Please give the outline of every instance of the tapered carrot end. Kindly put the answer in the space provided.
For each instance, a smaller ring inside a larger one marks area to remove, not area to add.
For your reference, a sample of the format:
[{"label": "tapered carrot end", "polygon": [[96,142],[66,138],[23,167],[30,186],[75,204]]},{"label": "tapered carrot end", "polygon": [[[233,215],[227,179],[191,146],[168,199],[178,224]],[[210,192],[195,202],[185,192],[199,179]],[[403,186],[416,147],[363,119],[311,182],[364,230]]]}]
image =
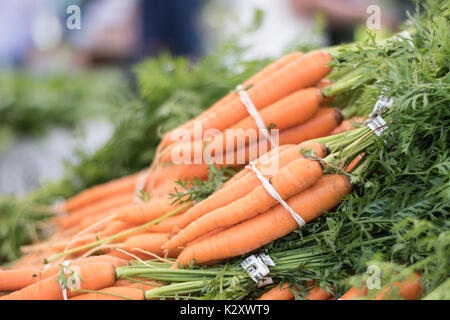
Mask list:
[{"label": "tapered carrot end", "polygon": [[336,121],[337,125],[339,125],[343,122],[344,118],[342,114],[342,113],[341,109],[337,108],[334,108],[334,114]]},{"label": "tapered carrot end", "polygon": [[340,175],[344,181],[345,185],[344,189],[348,192],[347,193],[351,192],[352,191],[354,186],[353,185],[351,182],[350,177],[346,175],[342,174],[343,175]]}]

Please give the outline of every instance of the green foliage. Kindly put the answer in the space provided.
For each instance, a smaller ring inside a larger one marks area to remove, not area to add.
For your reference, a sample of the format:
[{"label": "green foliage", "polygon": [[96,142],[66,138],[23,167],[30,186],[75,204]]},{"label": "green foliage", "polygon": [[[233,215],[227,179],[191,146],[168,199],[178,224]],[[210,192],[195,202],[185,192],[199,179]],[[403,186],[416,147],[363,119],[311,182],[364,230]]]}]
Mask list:
[{"label": "green foliage", "polygon": [[7,130],[15,135],[29,134],[36,135],[45,133],[48,129],[57,125],[70,128],[76,127],[81,120],[105,114],[111,109],[114,95],[119,94],[121,90],[126,90],[123,84],[124,77],[118,71],[110,70],[95,70],[95,72],[82,72],[67,74],[59,73],[38,75],[20,70],[5,70],[0,73],[0,129]]}]

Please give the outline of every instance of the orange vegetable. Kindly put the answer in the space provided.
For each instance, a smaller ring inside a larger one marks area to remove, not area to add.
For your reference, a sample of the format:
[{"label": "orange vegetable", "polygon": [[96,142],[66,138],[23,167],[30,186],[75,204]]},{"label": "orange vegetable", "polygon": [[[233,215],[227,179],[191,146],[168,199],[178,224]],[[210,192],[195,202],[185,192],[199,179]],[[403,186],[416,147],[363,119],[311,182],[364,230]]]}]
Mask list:
[{"label": "orange vegetable", "polygon": [[[278,285],[267,292],[261,296],[258,300],[292,300],[296,297],[290,288],[288,283],[284,283],[281,289]],[[327,300],[331,295],[331,294],[317,286],[308,291],[308,294],[303,297],[309,300]],[[294,286],[292,289],[297,290]]]},{"label": "orange vegetable", "polygon": [[[257,109],[261,109],[279,100],[300,89],[309,87],[316,84],[329,73],[331,69],[326,64],[331,61],[331,55],[322,51],[315,51],[304,55],[290,63],[277,72],[257,83],[246,91]],[[248,116],[247,110],[239,98],[240,97],[236,97],[227,104],[213,112],[210,112],[207,117],[201,120],[202,130],[212,129],[223,130],[230,127],[238,122]],[[194,136],[192,128],[190,136]]]},{"label": "orange vegetable", "polygon": [[[0,300],[63,300],[63,292],[58,281],[58,275],[54,275],[26,287],[22,289],[1,297]],[[80,281],[80,289],[85,290],[96,290],[111,286],[115,283],[115,271],[114,267],[111,263],[103,262],[93,262],[79,265],[79,275],[83,281]],[[81,293],[68,288],[67,293],[68,297],[72,297],[80,294]],[[74,265],[71,269],[75,269]]]},{"label": "orange vegetable", "polygon": [[354,117],[353,119],[341,121],[343,122],[336,128],[331,132],[331,135],[333,135],[345,132],[354,129],[352,122],[363,123],[365,119],[361,117]]},{"label": "orange vegetable", "polygon": [[[252,190],[260,185],[260,181],[252,171],[246,168],[246,173],[243,177],[224,187],[218,190],[206,199],[198,203],[181,216],[180,220],[172,231],[176,233],[193,221],[211,211],[226,205],[248,194]],[[317,143],[305,143],[286,149],[278,154],[277,152],[273,153],[273,157],[277,157],[279,168],[283,167],[294,160],[302,157],[300,150],[304,148],[312,150],[316,153],[318,157],[323,157],[326,151],[324,145]]]},{"label": "orange vegetable", "polygon": [[67,200],[63,208],[66,211],[72,211],[101,200],[121,194],[126,193],[133,192],[136,184],[139,173],[136,173],[131,175],[96,186],[86,190],[71,198]]},{"label": "orange vegetable", "polygon": [[135,193],[126,193],[120,195],[111,197],[101,201],[93,205],[90,205],[80,210],[75,211],[71,214],[67,216],[63,217],[59,217],[56,222],[60,225],[63,230],[76,226],[85,218],[99,214],[128,205],[132,204],[135,199]]},{"label": "orange vegetable", "polygon": [[20,269],[4,270],[0,270],[0,291],[13,291],[21,289],[29,285],[39,281],[40,270],[36,268],[18,268]]},{"label": "orange vegetable", "polygon": [[[194,258],[200,264],[207,262],[211,260],[228,258],[240,255],[249,252],[258,248],[293,231],[299,227],[296,221],[282,205],[277,206],[260,215],[240,223],[202,241],[194,243],[183,250],[179,255],[176,262],[171,268],[177,268],[177,264],[188,265]],[[352,190],[352,186],[346,176],[335,174],[328,174],[321,177],[315,185],[308,189],[290,198],[286,201],[289,206],[302,217],[306,223],[321,215],[324,210],[330,210],[340,203],[344,196]]]},{"label": "orange vegetable", "polygon": [[[282,69],[282,68],[304,56],[304,54],[300,52],[293,52],[285,55],[279,59],[270,64],[241,84],[243,88],[245,88],[256,84],[272,75]],[[171,137],[174,132],[181,129],[188,130],[193,128],[195,121],[200,121],[205,118],[210,114],[221,108],[237,96],[236,92],[232,91],[225,96],[213,105],[198,116],[184,124],[173,130],[164,135],[160,145],[165,146],[171,144]]]},{"label": "orange vegetable", "polygon": [[[192,161],[197,157],[202,158],[204,149],[200,146],[206,144],[210,154],[214,155],[220,152],[220,154],[241,148],[250,143],[255,142],[260,134],[254,118],[249,115],[220,134],[213,137],[210,141],[206,140],[203,143],[198,141],[193,142],[189,141],[173,144],[171,152],[166,152],[161,160],[165,162],[171,161],[173,151],[190,157]],[[295,92],[265,108],[260,111],[260,115],[266,126],[273,126],[273,129],[277,129],[282,130],[305,122],[311,118],[318,109],[320,103],[323,99],[322,95],[319,89],[315,88],[307,88]],[[252,136],[244,132],[255,132]],[[243,139],[235,139],[242,134]]]},{"label": "orange vegetable", "polygon": [[[169,250],[182,246],[187,243],[216,228],[232,226],[240,222],[251,218],[266,211],[278,203],[261,184],[246,195],[222,207],[216,209],[210,212],[189,224],[174,237],[167,242],[163,247]],[[314,185],[318,179],[322,176],[322,168],[318,161],[301,158],[291,162],[277,172],[270,180],[272,185],[281,197],[284,200]]]},{"label": "orange vegetable", "polygon": [[[173,200],[170,200],[166,198],[155,198],[157,199],[152,199],[147,202],[133,205],[125,207],[118,209],[117,218],[118,219],[131,224],[143,224],[147,222],[151,221],[162,216],[167,213],[176,209],[181,206],[172,204]],[[180,214],[186,211],[187,207],[184,211],[180,211]]]},{"label": "orange vegetable", "polygon": [[[138,248],[154,254],[161,257],[166,256],[162,248],[163,244],[168,241],[168,233],[146,233],[144,234],[136,235],[129,238],[122,243],[119,243],[114,246],[118,248],[128,252],[141,258],[147,259],[152,257],[144,253],[137,251],[133,251],[134,248]],[[134,258],[124,253],[117,250],[115,250],[107,254],[116,257],[129,260]],[[176,257],[181,250],[173,250],[169,253],[169,257]]]},{"label": "orange vegetable", "polygon": [[[410,277],[400,282],[395,282],[394,285],[398,291],[399,295],[403,297],[406,300],[417,300],[421,293],[420,275],[415,274]],[[392,288],[389,286],[376,295],[375,300],[383,300],[392,298]]]},{"label": "orange vegetable", "polygon": [[279,145],[290,144],[296,144],[313,139],[323,137],[328,135],[342,122],[342,116],[340,110],[336,108],[327,108],[321,107],[309,121],[305,123],[280,132],[279,137]]}]

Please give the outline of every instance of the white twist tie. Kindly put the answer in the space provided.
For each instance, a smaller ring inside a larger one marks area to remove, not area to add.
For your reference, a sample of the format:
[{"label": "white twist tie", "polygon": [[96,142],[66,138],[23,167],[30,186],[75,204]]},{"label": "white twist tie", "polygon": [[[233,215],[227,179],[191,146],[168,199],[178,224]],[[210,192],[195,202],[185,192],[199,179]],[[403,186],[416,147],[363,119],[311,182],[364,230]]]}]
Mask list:
[{"label": "white twist tie", "polygon": [[281,197],[269,181],[270,180],[266,179],[256,167],[253,162],[250,162],[248,166],[245,167],[254,171],[258,178],[262,183],[263,186],[269,194],[281,204],[291,215],[298,224],[300,228],[301,227],[306,224],[302,217],[298,214],[291,208],[289,206]]},{"label": "white twist tie", "polygon": [[248,94],[245,90],[242,85],[238,85],[235,90],[239,93],[241,102],[243,103],[247,110],[247,111],[254,120],[260,131],[264,136],[271,144],[272,147],[278,147],[278,143],[274,142],[270,135],[266,126],[259,113]]},{"label": "white twist tie", "polygon": [[[78,266],[73,266],[72,268],[74,273],[74,277],[73,279],[75,283],[73,283],[70,281],[66,281],[66,286],[63,285],[63,281],[61,279],[59,282],[60,286],[62,290],[64,300],[68,300],[67,293],[67,289],[79,289],[81,288],[80,267]],[[69,265],[71,262],[71,260],[67,260],[63,261],[62,266],[64,274],[66,274],[65,269],[69,267]]]},{"label": "white twist tie", "polygon": [[[61,280],[60,279],[59,283],[62,290],[64,300],[68,300],[67,295],[67,288],[63,285],[63,281]],[[63,268],[63,272],[65,271],[65,267],[68,267],[71,262],[71,260],[64,260],[62,264]]]}]

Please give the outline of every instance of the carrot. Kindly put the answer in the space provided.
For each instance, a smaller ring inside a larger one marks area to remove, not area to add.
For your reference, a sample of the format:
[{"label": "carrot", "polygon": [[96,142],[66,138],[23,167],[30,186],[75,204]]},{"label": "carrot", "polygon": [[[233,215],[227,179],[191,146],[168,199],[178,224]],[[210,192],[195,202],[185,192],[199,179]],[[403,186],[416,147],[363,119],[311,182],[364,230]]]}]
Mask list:
[{"label": "carrot", "polygon": [[[149,258],[149,256],[145,254],[139,253],[133,250],[134,248],[138,248],[152,253],[158,256],[164,256],[164,253],[161,247],[168,239],[168,233],[147,233],[143,234],[132,236],[122,243],[117,244],[116,247],[131,253],[139,257]],[[118,251],[114,251],[107,255],[123,258],[121,259],[133,259],[132,257],[122,252]],[[181,250],[173,250],[169,255],[169,257],[176,257]]]},{"label": "carrot", "polygon": [[[201,264],[210,260],[221,259],[237,256],[254,250],[293,231],[299,227],[296,221],[286,210],[283,206],[279,205],[262,214],[229,228],[222,232],[204,240],[196,243],[184,249],[179,255],[172,268],[176,268],[178,263],[186,265],[195,259],[197,263]],[[346,176],[335,174],[329,174],[321,177],[315,185],[308,189],[288,199],[287,204],[302,217],[306,223],[321,215],[324,210],[330,210],[340,203],[344,196],[352,190],[352,186]]]},{"label": "carrot", "polygon": [[[260,156],[256,159],[254,161],[255,167],[260,168],[263,163],[265,163],[278,154],[290,148],[296,146],[293,144],[286,145],[281,145]],[[243,169],[237,173],[230,179],[222,185],[222,189],[232,184],[244,176],[252,170],[248,169],[245,168]]]},{"label": "carrot", "polygon": [[329,135],[342,121],[342,115],[339,109],[335,108],[327,108],[321,107],[309,121],[305,123],[280,132],[279,137],[279,145],[290,144],[296,144],[313,139]]},{"label": "carrot", "polygon": [[[107,263],[111,264],[115,267],[119,267],[128,265],[128,260],[118,258],[105,255],[100,255],[98,256],[93,256],[79,259],[71,261],[70,266],[79,266],[83,264],[96,263]],[[58,273],[61,268],[60,263],[53,263],[44,268],[40,273],[40,280],[50,277]]]},{"label": "carrot", "polygon": [[367,153],[363,152],[362,152],[353,159],[350,163],[345,170],[345,171],[349,173],[353,171],[353,170],[360,162],[365,155]]},{"label": "carrot", "polygon": [[[60,271],[61,267],[59,263],[55,263],[39,268],[40,267],[28,268],[21,268],[9,270],[4,270],[0,271],[0,291],[12,291],[19,290],[37,282],[57,274]],[[114,257],[104,256],[96,256],[72,261],[70,265],[77,266],[87,263],[100,262],[106,262],[110,263],[115,267],[124,266],[128,264],[128,261]]]},{"label": "carrot", "polygon": [[[28,286],[22,289],[9,294],[0,298],[0,300],[63,300],[63,292],[58,281],[58,275],[55,275]],[[96,290],[111,286],[115,283],[115,271],[114,266],[110,263],[98,262],[96,263],[87,263],[79,266],[79,274],[82,281],[80,281],[80,289],[85,290]],[[80,294],[80,293],[68,287],[67,292],[68,297],[72,297]],[[76,269],[76,267],[72,265],[72,269]]]},{"label": "carrot", "polygon": [[[282,130],[305,122],[311,118],[317,110],[323,98],[319,89],[315,88],[307,88],[295,92],[265,108],[260,111],[260,115],[263,121],[267,126],[271,125],[275,129]],[[251,138],[249,134],[244,134],[242,139],[237,139],[240,141],[235,141],[239,132],[256,132],[252,135],[255,139],[260,134],[255,121],[252,116],[248,116],[243,119],[220,134],[213,137],[210,141],[204,140],[211,155],[215,155],[218,152],[222,153],[240,148],[251,142]],[[202,143],[198,141],[187,141],[172,145],[172,151],[182,151],[183,155],[190,156],[191,160],[203,156],[203,152]],[[167,152],[162,157],[160,161],[171,162],[172,152]],[[201,143],[199,148],[198,143]]]},{"label": "carrot", "polygon": [[[164,245],[164,248],[170,250],[182,246],[186,243],[193,240],[206,233],[220,227],[226,227],[234,225],[240,222],[251,218],[266,211],[277,204],[279,202],[270,195],[264,186],[260,185],[245,196],[229,204],[210,212],[188,225]],[[290,163],[278,171],[271,179],[271,183],[280,196],[284,200],[314,185],[318,179],[322,176],[322,169],[319,162],[312,160],[301,158]]]},{"label": "carrot", "polygon": [[[247,172],[245,176],[224,188],[218,190],[206,199],[197,204],[182,215],[179,222],[172,231],[176,233],[193,221],[213,210],[221,207],[246,195],[256,187],[260,185],[260,181],[253,172],[246,168]],[[288,148],[280,153],[279,156],[276,152],[272,155],[278,158],[280,168],[284,167],[285,165],[294,160],[302,157],[300,150],[304,148],[312,150],[316,153],[318,157],[323,157],[326,151],[324,145],[317,143],[305,143]]]},{"label": "carrot", "polygon": [[[86,217],[84,218],[77,224],[78,230],[83,230],[104,219],[112,215],[113,213],[113,211],[107,211],[102,213],[96,214],[93,216]],[[100,224],[99,229],[105,226]]]},{"label": "carrot", "polygon": [[75,226],[82,220],[86,217],[91,216],[102,213],[128,205],[133,203],[135,197],[134,193],[127,193],[123,194],[109,198],[93,205],[87,207],[78,211],[75,211],[71,214],[67,216],[61,218],[57,221],[62,229],[67,229]]},{"label": "carrot", "polygon": [[[204,200],[198,203],[184,214],[177,225],[172,231],[176,233],[193,221],[213,210],[219,208],[248,194],[252,190],[261,184],[261,183],[254,173],[250,169],[246,169],[246,173],[242,178],[237,180],[232,184],[227,185],[227,187],[218,190]],[[317,143],[304,143],[284,150],[279,154],[276,152],[273,153],[273,157],[277,157],[279,168],[283,167],[290,162],[301,157],[300,150],[304,148],[312,150],[316,153],[318,157],[323,157],[326,151],[324,145]],[[261,165],[260,168],[263,165],[264,161],[260,161]]]},{"label": "carrot", "polygon": [[173,181],[169,180],[161,184],[156,188],[151,189],[151,194],[153,198],[166,198],[170,195],[168,194],[174,193],[176,187],[178,190],[182,190],[181,186],[176,182],[178,181]]},{"label": "carrot", "polygon": [[[117,215],[117,219],[132,224],[143,224],[147,222],[155,219],[167,213],[180,207],[180,205],[173,205],[172,202],[174,201],[164,198],[160,199],[153,199],[147,202],[129,206],[119,209]],[[187,209],[180,211],[179,214],[184,213]]]},{"label": "carrot", "polygon": [[361,297],[363,297],[367,295],[368,291],[367,287],[364,287],[359,289],[355,287],[351,287],[346,293],[340,297],[340,300],[350,300],[355,299]]},{"label": "carrot", "polygon": [[94,233],[90,233],[81,236],[77,239],[73,241],[71,237],[67,240],[62,241],[54,243],[49,243],[47,244],[49,248],[53,248],[57,250],[63,250],[66,248],[68,249],[76,247],[90,242],[95,241],[99,238],[99,235],[98,235]]},{"label": "carrot", "polygon": [[[267,66],[244,82],[241,87],[247,88],[246,87],[254,85],[268,77],[272,75],[284,67],[294,61],[304,56],[304,54],[300,52],[294,52],[287,54]],[[230,92],[212,106],[195,118],[173,130],[164,135],[160,145],[163,146],[167,146],[170,142],[170,138],[175,131],[182,129],[187,130],[193,128],[195,121],[200,121],[208,116],[208,115],[222,107],[236,97],[237,93],[235,92]]]},{"label": "carrot", "polygon": [[13,291],[21,289],[25,287],[38,281],[39,277],[40,270],[36,268],[19,268],[21,269],[4,270],[0,270],[0,291]]},{"label": "carrot", "polygon": [[[403,297],[406,300],[417,300],[419,297],[421,292],[420,275],[415,274],[400,282],[395,282],[394,285],[398,291],[399,295]],[[392,298],[392,290],[391,286],[389,286],[376,295],[375,300],[384,300]]]},{"label": "carrot", "polygon": [[[261,296],[258,300],[292,300],[296,297],[290,288],[288,283],[284,283],[281,288],[277,286],[273,288]],[[307,292],[309,293],[303,296],[303,297],[309,300],[326,300],[332,295],[325,290],[321,289],[318,285]],[[298,291],[294,286],[292,289]]]},{"label": "carrot", "polygon": [[183,180],[187,179],[188,181],[196,177],[201,180],[206,179],[208,175],[208,166],[205,162],[201,164],[179,164],[167,165],[159,168],[158,170],[151,173],[146,185],[146,189],[151,193],[152,189],[158,187],[166,182],[171,181],[171,182],[175,181],[179,179]]},{"label": "carrot", "polygon": [[[269,105],[298,90],[312,86],[317,83],[329,73],[331,69],[326,65],[331,59],[330,55],[322,51],[315,51],[307,54],[302,57],[295,60],[287,65],[277,72],[259,82],[246,91],[257,109],[262,109]],[[248,116],[246,108],[238,96],[219,109],[209,113],[205,118],[201,120],[201,125],[203,130],[214,129],[221,131],[232,126]],[[187,131],[193,137],[193,128]]]},{"label": "carrot", "polygon": [[335,135],[341,133],[354,129],[352,122],[361,123],[363,123],[365,119],[362,117],[354,117],[353,119],[341,121],[343,122],[336,128],[331,132],[331,135]]},{"label": "carrot", "polygon": [[145,229],[146,232],[163,233],[168,233],[172,231],[184,218],[183,217],[186,213],[182,214],[184,215],[177,215],[166,219],[157,224],[150,226],[146,228]]},{"label": "carrot", "polygon": [[133,226],[132,224],[124,222],[119,220],[115,220],[110,222],[100,234],[99,232],[99,237],[106,237],[117,233],[130,228]]},{"label": "carrot", "polygon": [[119,195],[120,194],[134,191],[137,180],[139,173],[136,173],[131,175],[96,186],[92,188],[86,190],[71,198],[67,200],[63,207],[64,211],[72,211],[106,198]]},{"label": "carrot", "polygon": [[317,286],[313,288],[309,291],[309,293],[304,297],[307,298],[309,300],[327,300],[331,295],[329,292],[324,289],[323,289],[318,286]]},{"label": "carrot", "polygon": [[144,292],[141,288],[125,287],[118,287],[112,286],[114,287],[110,287],[101,289],[96,292],[91,292],[79,295],[68,300],[144,300]]}]

